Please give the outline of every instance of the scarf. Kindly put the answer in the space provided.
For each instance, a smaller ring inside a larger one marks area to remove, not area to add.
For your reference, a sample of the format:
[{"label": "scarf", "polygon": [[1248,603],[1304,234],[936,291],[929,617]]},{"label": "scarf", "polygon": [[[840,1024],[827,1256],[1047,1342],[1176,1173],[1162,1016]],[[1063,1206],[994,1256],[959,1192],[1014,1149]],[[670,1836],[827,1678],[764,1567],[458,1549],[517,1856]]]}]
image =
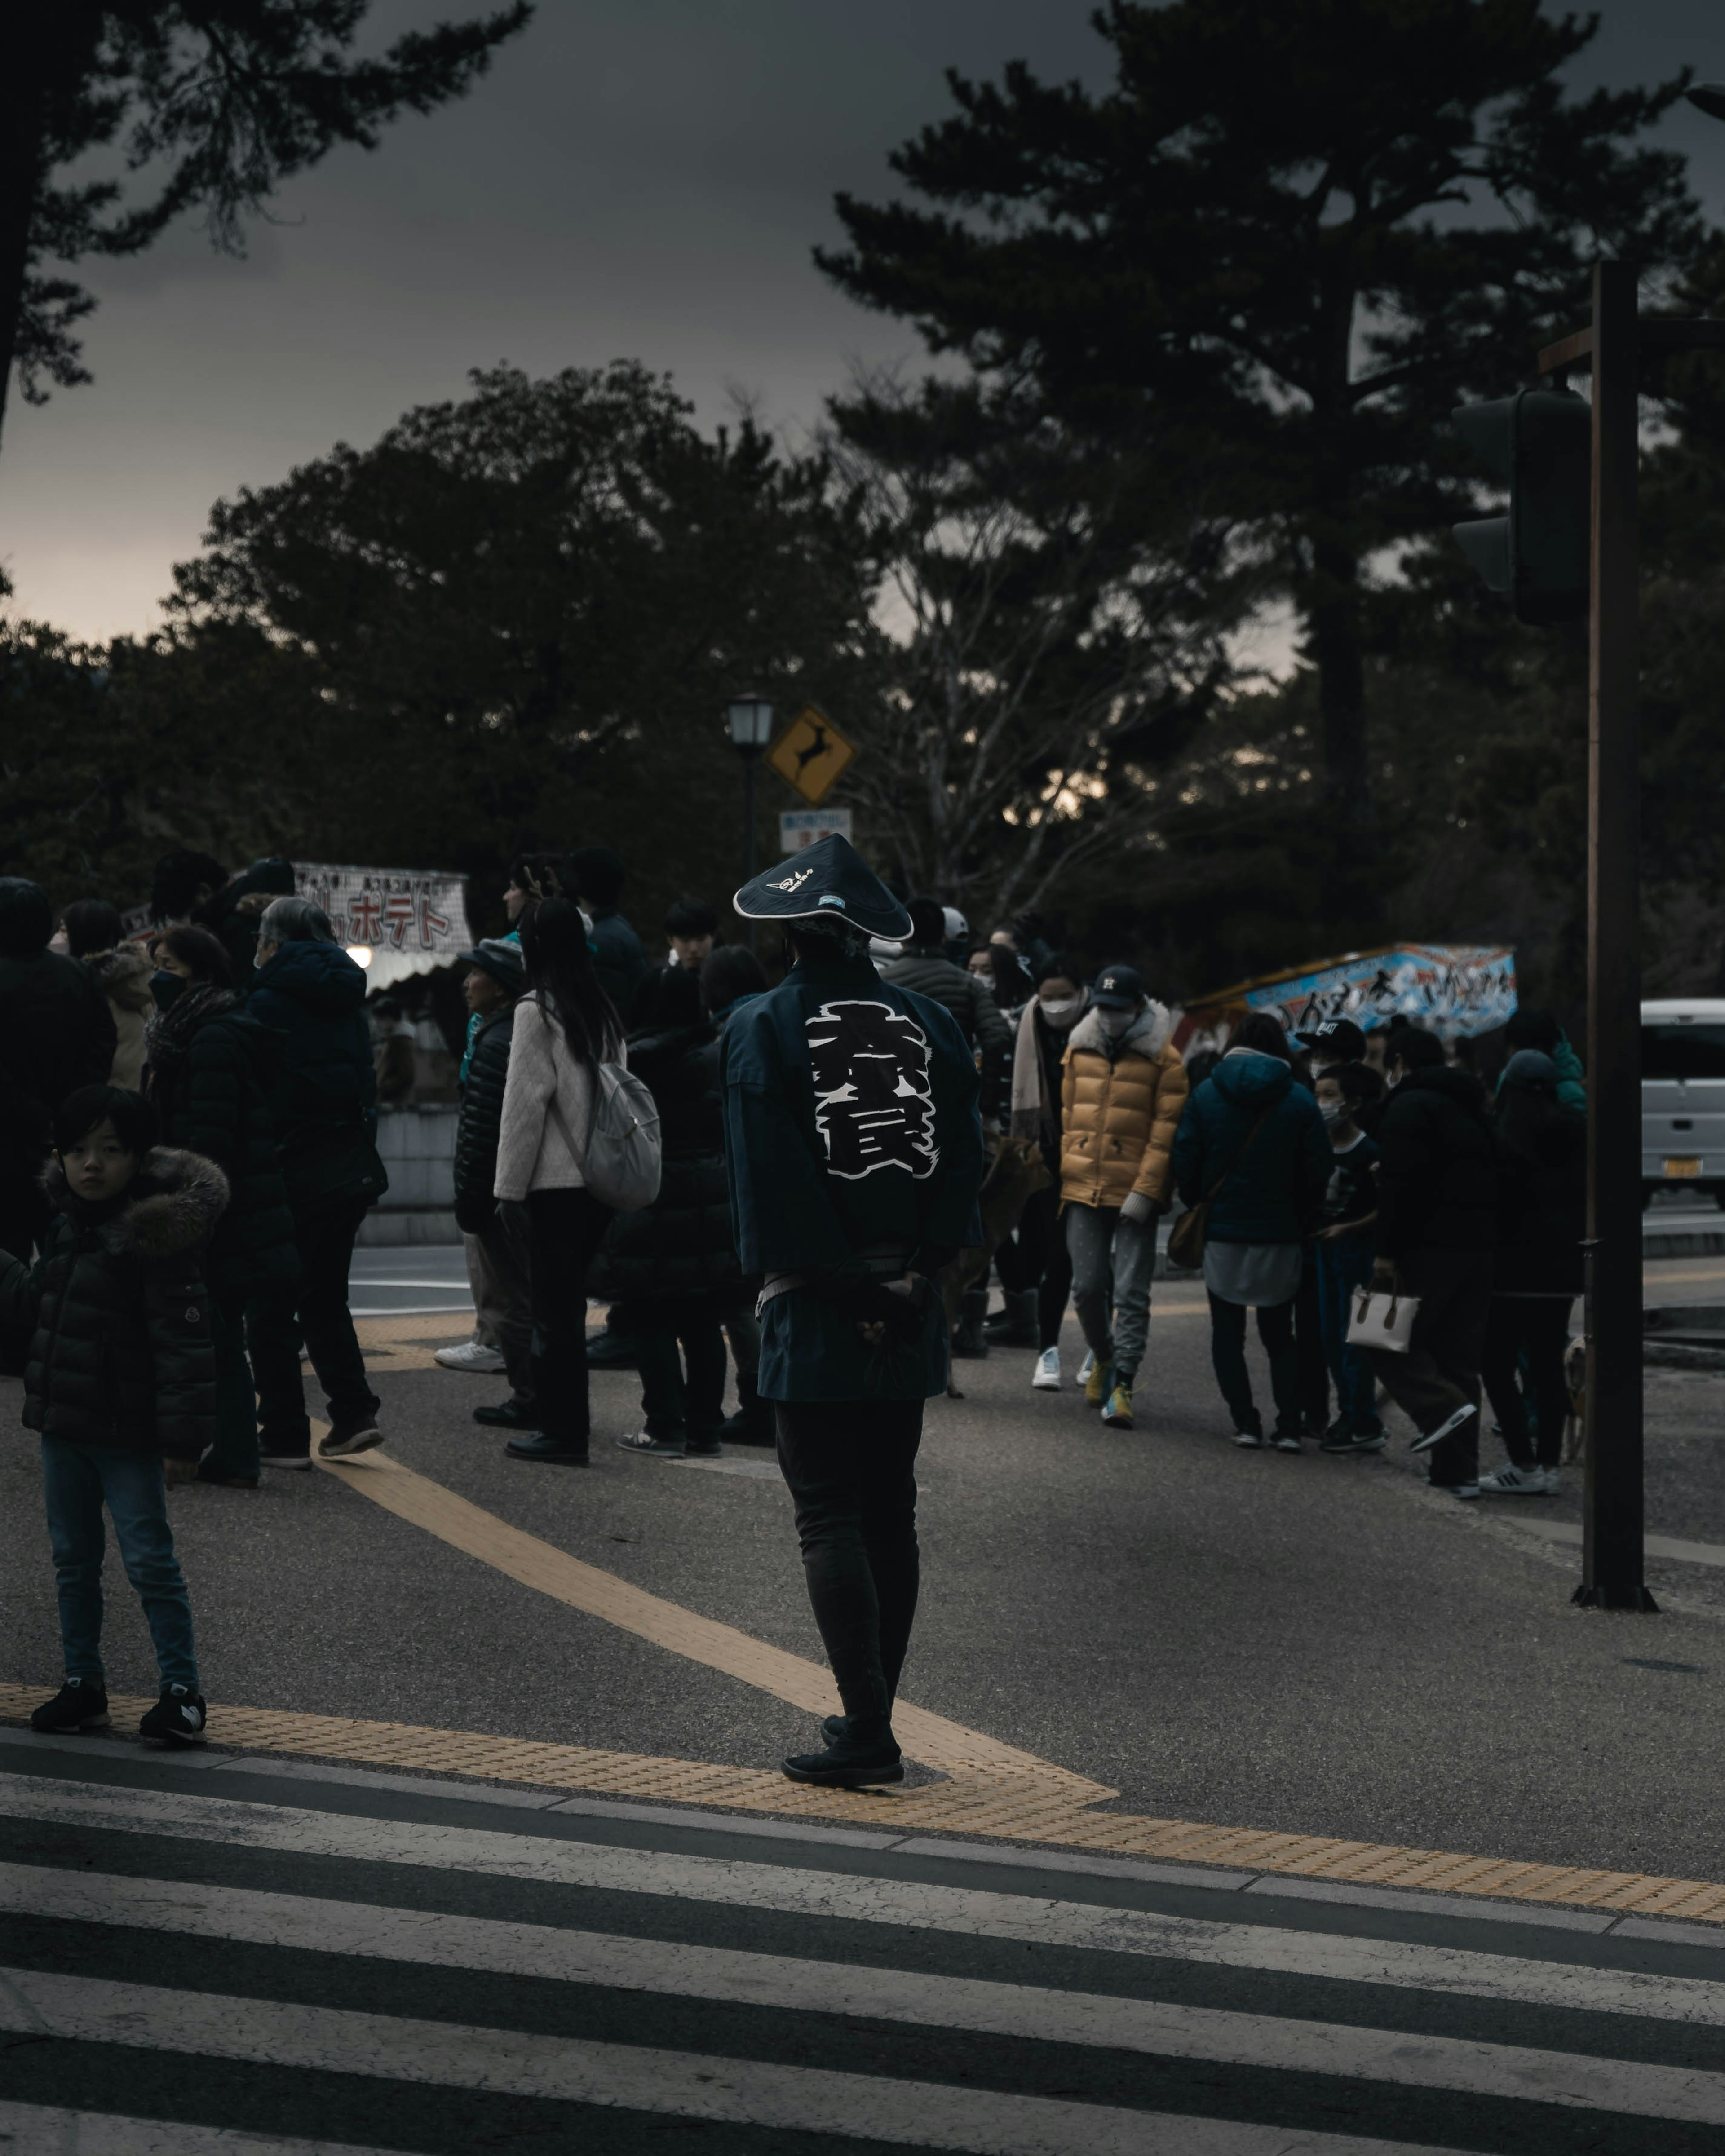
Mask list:
[{"label": "scarf", "polygon": [[[1044,1060],[1036,1031],[1040,998],[1033,996],[1019,1018],[1013,1058],[1010,1102],[1012,1136],[1040,1141],[1045,1128],[1057,1121],[1054,1103],[1049,1099]],[[1084,1014],[1082,1008],[1065,1030],[1069,1036]]]},{"label": "scarf", "polygon": [[206,1022],[239,1006],[240,999],[236,993],[211,982],[188,986],[167,1009],[156,1009],[146,1023],[145,1032],[146,1059],[150,1072],[152,1096],[164,1080],[171,1083],[186,1061],[193,1037]]}]

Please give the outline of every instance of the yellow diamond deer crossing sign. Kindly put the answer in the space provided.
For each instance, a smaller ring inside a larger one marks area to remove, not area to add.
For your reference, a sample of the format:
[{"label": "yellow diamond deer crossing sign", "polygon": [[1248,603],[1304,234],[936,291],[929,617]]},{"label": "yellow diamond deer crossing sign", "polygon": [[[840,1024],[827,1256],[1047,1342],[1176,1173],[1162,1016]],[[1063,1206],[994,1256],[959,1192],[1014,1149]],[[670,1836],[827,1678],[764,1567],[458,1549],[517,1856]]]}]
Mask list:
[{"label": "yellow diamond deer crossing sign", "polygon": [[779,736],[768,753],[767,763],[813,807],[819,807],[856,756],[855,747],[819,708],[810,704],[803,708]]}]

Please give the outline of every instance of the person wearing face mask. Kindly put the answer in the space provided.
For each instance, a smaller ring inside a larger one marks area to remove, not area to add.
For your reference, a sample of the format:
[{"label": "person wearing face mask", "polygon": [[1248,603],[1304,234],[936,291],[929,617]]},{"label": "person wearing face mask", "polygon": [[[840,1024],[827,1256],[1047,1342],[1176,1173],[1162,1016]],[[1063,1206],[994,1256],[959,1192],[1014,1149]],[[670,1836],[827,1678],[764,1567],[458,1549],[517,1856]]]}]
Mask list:
[{"label": "person wearing face mask", "polygon": [[1322,1342],[1328,1371],[1336,1388],[1337,1414],[1321,1440],[1325,1452],[1363,1455],[1382,1450],[1386,1441],[1375,1404],[1375,1378],[1363,1350],[1347,1345],[1351,1299],[1370,1281],[1377,1205],[1375,1166],[1380,1150],[1359,1126],[1360,1111],[1370,1096],[1363,1065],[1332,1062],[1316,1079],[1315,1095],[1327,1131],[1334,1163],[1315,1245]]},{"label": "person wearing face mask", "polygon": [[206,1268],[216,1369],[216,1415],[214,1444],[197,1471],[199,1481],[255,1489],[260,1473],[255,1387],[246,1351],[245,1317],[248,1302],[260,1294],[292,1295],[299,1276],[294,1219],[278,1155],[270,1096],[280,1072],[282,1037],[244,1011],[228,953],[215,934],[198,926],[176,926],[162,932],[154,942],[151,990],[157,1009],[146,1030],[146,1091],[159,1119],[164,1143],[214,1161],[227,1179],[230,1199],[209,1244]]},{"label": "person wearing face mask", "polygon": [[1131,1429],[1134,1382],[1147,1347],[1150,1292],[1157,1246],[1157,1222],[1169,1202],[1173,1141],[1189,1095],[1184,1063],[1171,1043],[1172,1014],[1146,995],[1137,969],[1120,963],[1103,968],[1091,993],[1091,1007],[1074,1025],[1063,1065],[1060,1195],[1073,1271],[1073,1301],[1094,1361],[1085,1394],[1111,1427]]},{"label": "person wearing face mask", "polygon": [[1498,1156],[1481,1086],[1469,1072],[1448,1065],[1436,1035],[1411,1027],[1393,1033],[1386,1050],[1386,1073],[1392,1090],[1376,1133],[1382,1153],[1373,1284],[1419,1299],[1408,1352],[1370,1351],[1377,1374],[1415,1426],[1410,1449],[1430,1454],[1429,1485],[1467,1500],[1479,1496],[1479,1411],[1482,1368],[1491,1303],[1498,1194]]},{"label": "person wearing face mask", "polygon": [[[1035,1389],[1059,1389],[1062,1384],[1059,1341],[1072,1282],[1071,1255],[1060,1223],[1060,1192],[1053,1183],[1028,1199],[1015,1235],[1001,1242],[994,1255],[1006,1304],[999,1318],[990,1322],[989,1337],[1004,1345],[1037,1345],[1040,1355],[1030,1382]],[[1076,962],[1061,954],[1050,959],[1041,972],[1036,996],[1027,1004],[1019,1024],[1012,1072],[1010,1127],[1013,1137],[1039,1143],[1045,1164],[1056,1169],[1060,1159],[1063,1060],[1074,1029],[1089,1004]]]}]

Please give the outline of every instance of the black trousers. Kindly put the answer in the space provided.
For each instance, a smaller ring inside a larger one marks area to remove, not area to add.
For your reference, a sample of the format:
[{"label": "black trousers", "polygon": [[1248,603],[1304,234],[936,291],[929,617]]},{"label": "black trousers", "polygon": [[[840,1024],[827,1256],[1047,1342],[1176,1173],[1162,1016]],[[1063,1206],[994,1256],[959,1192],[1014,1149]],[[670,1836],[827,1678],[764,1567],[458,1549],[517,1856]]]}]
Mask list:
[{"label": "black trousers", "polygon": [[703,1438],[716,1437],[724,1419],[723,1399],[727,1361],[718,1297],[711,1292],[655,1298],[643,1302],[637,1341],[645,1429],[650,1436],[670,1439],[687,1434]]},{"label": "black trousers", "polygon": [[793,1502],[809,1599],[846,1714],[865,1741],[887,1727],[909,1641],[920,1589],[914,1466],[922,1434],[923,1401],[847,1400],[834,1402],[775,1402],[778,1457]]},{"label": "black trousers", "polygon": [[258,1395],[258,1420],[264,1449],[302,1450],[310,1440],[299,1351],[301,1337],[326,1400],[332,1425],[351,1426],[376,1414],[380,1401],[372,1390],[349,1307],[349,1276],[355,1238],[367,1207],[364,1201],[325,1208],[295,1219],[295,1237],[300,1269],[297,1285],[254,1294],[246,1302],[246,1341]]},{"label": "black trousers", "polygon": [[1330,1393],[1329,1372],[1323,1336],[1318,1270],[1315,1249],[1309,1242],[1306,1246],[1300,1286],[1294,1300],[1293,1312],[1301,1410],[1307,1424],[1318,1435],[1324,1430],[1329,1419]]},{"label": "black trousers", "polygon": [[[0,1248],[28,1266],[47,1230],[54,1209],[30,1172],[23,1175],[9,1174],[0,1181]],[[0,1373],[22,1376],[27,1363],[32,1330],[28,1321],[0,1329]]]},{"label": "black trousers", "polygon": [[[1519,1467],[1555,1467],[1560,1465],[1563,1431],[1569,1410],[1569,1396],[1563,1365],[1568,1339],[1572,1296],[1492,1296],[1481,1363],[1481,1378],[1512,1461]],[[1526,1398],[1517,1382],[1517,1364],[1524,1356],[1536,1430],[1530,1435]]]},{"label": "black trousers", "polygon": [[529,1375],[544,1435],[573,1446],[585,1445],[590,1433],[585,1283],[588,1269],[614,1213],[583,1188],[535,1190],[527,1197],[532,1320]]},{"label": "black trousers", "polygon": [[[1211,1292],[1209,1301],[1213,1365],[1219,1389],[1233,1415],[1236,1431],[1262,1435],[1261,1418],[1255,1401],[1245,1354],[1247,1306],[1221,1300]],[[1296,1299],[1256,1309],[1257,1331],[1269,1360],[1278,1433],[1299,1430],[1303,1418],[1299,1360],[1294,1331]]]},{"label": "black trousers", "polygon": [[[1422,1431],[1430,1431],[1464,1405],[1479,1406],[1481,1368],[1491,1300],[1491,1253],[1428,1248],[1403,1255],[1396,1262],[1403,1291],[1420,1299],[1407,1353],[1368,1350],[1374,1370],[1397,1403]],[[1435,1487],[1455,1487],[1476,1482],[1479,1470],[1479,1419],[1476,1413],[1428,1451],[1430,1480]]]},{"label": "black trousers", "polygon": [[1059,1218],[1060,1194],[1058,1183],[1029,1197],[1020,1216],[1016,1239],[1004,1239],[995,1252],[995,1266],[1004,1290],[1014,1294],[1036,1288],[1039,1298],[1040,1346],[1043,1350],[1058,1345],[1061,1327],[1070,1297],[1073,1269],[1070,1249]]}]

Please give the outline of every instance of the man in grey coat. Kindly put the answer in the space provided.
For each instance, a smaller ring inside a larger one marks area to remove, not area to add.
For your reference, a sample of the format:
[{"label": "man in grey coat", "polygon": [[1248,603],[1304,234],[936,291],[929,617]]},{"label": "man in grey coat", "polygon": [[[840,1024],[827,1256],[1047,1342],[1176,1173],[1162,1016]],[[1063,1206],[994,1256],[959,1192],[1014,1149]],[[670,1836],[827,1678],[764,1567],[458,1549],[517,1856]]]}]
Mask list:
[{"label": "man in grey coat", "polygon": [[927,898],[911,901],[908,908],[913,930],[901,957],[878,968],[881,978],[928,998],[944,1006],[956,1019],[969,1045],[983,1056],[984,1098],[988,1096],[1003,1070],[1009,1070],[1014,1044],[1013,1032],[985,980],[953,963],[945,955],[946,912],[939,903]]}]

